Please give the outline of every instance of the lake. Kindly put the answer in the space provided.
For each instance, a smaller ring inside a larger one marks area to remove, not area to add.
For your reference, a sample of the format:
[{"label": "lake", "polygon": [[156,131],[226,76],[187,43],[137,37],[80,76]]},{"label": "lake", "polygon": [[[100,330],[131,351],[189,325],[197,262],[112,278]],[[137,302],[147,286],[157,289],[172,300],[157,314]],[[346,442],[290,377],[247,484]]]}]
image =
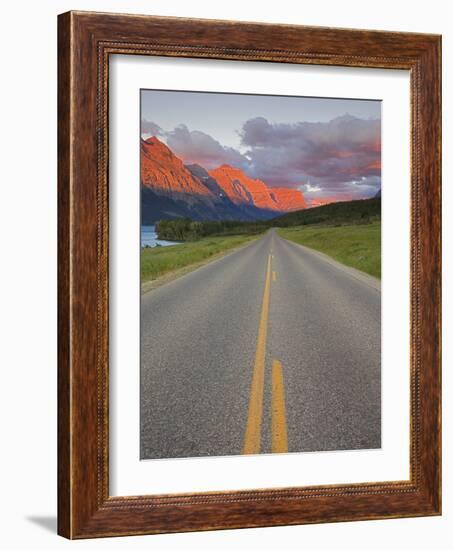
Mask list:
[{"label": "lake", "polygon": [[155,225],[141,225],[141,247],[154,247],[158,245],[163,246],[170,246],[180,244],[179,242],[169,241],[158,239],[157,235],[155,231]]}]

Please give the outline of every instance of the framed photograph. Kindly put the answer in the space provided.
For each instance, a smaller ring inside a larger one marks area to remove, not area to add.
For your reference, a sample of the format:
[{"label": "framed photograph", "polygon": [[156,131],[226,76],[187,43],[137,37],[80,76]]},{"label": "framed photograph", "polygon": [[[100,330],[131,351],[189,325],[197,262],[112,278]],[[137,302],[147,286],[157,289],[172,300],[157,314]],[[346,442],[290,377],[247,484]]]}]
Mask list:
[{"label": "framed photograph", "polygon": [[67,539],[435,515],[441,514],[440,238],[441,188],[441,38],[434,35],[78,12],[59,15],[58,194],[59,213],[58,530]]}]

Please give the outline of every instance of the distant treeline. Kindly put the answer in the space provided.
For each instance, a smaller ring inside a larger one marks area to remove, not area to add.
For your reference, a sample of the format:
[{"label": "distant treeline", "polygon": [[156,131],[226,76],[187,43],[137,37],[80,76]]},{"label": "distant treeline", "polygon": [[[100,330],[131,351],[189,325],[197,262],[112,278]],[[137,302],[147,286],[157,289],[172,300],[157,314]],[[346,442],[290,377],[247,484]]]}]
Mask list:
[{"label": "distant treeline", "polygon": [[222,235],[258,234],[272,227],[287,227],[318,224],[329,225],[367,224],[381,219],[381,198],[334,203],[290,213],[265,221],[248,222],[234,221],[193,221],[187,218],[182,218],[171,220],[163,220],[156,223],[156,232],[159,239],[178,241],[193,241],[207,236]]},{"label": "distant treeline", "polygon": [[370,223],[381,219],[381,198],[371,198],[373,199],[357,200],[353,201],[332,203],[317,207],[294,212],[269,220],[269,226],[284,227],[319,224],[332,225],[341,225]]},{"label": "distant treeline", "polygon": [[193,221],[187,217],[173,220],[164,220],[160,221],[155,224],[155,229],[159,239],[174,241],[193,241],[205,237],[215,235],[223,236],[230,235],[255,234],[261,233],[269,227],[262,222],[220,221]]}]

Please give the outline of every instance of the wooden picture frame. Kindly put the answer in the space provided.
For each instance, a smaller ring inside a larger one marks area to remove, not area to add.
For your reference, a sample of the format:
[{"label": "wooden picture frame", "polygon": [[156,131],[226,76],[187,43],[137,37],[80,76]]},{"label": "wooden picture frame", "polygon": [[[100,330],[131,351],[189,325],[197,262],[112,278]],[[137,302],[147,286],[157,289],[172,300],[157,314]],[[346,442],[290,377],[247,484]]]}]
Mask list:
[{"label": "wooden picture frame", "polygon": [[[436,515],[441,514],[441,375],[440,371],[441,255],[441,70],[441,38],[436,35],[325,28],[80,12],[60,14],[58,24],[58,196],[58,333],[58,533],[69,538],[81,538],[251,527]],[[120,497],[109,497],[109,443],[108,238],[108,110],[109,58],[111,54],[205,58],[410,70],[411,102],[411,277],[410,481],[207,493]]]}]

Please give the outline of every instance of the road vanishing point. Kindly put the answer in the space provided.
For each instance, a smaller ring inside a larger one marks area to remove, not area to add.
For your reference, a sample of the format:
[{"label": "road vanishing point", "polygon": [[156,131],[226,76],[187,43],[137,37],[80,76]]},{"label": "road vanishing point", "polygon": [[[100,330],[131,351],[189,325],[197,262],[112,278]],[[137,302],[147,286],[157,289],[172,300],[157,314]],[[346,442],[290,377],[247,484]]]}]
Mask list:
[{"label": "road vanishing point", "polygon": [[231,253],[142,296],[141,309],[141,458],[145,459],[380,448],[381,442],[381,294],[379,281],[333,262],[313,251],[279,237],[274,229],[262,237]]}]

